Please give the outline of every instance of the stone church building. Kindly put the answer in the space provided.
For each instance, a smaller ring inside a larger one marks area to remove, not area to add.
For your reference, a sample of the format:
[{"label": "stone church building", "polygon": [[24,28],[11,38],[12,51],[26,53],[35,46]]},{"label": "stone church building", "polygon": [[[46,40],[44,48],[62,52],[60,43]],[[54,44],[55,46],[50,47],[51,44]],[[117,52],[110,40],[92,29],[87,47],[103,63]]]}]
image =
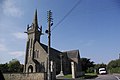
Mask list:
[{"label": "stone church building", "polygon": [[[48,66],[47,58],[48,60],[47,47],[48,49],[47,45],[44,44],[40,42],[40,40],[42,33],[42,27],[43,26],[39,27],[37,17],[37,11],[36,9],[34,17],[33,22],[32,24],[27,26],[27,31],[24,33],[27,33],[28,37],[26,45],[26,51],[25,60],[24,69],[24,73],[36,73],[47,72],[47,64]],[[53,48],[50,48],[50,62],[53,62],[53,66],[52,67],[50,66],[52,69],[53,67],[53,72],[56,72],[54,73],[59,74],[61,70],[61,59],[60,55],[62,55],[62,69],[64,74],[68,74],[72,73],[72,70],[74,70],[74,72],[75,76],[79,76],[79,75],[81,71],[80,61],[80,57],[79,50],[74,50],[62,52]],[[75,69],[72,69],[73,68]]]}]

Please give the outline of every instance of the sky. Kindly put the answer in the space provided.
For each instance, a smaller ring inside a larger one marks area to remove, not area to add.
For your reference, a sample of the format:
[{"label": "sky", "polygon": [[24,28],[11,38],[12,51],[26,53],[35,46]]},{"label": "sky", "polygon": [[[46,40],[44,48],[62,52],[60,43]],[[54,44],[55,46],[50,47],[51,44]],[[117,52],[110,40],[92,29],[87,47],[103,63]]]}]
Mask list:
[{"label": "sky", "polygon": [[[52,11],[53,15],[52,14],[53,20],[53,26],[50,28],[54,29],[50,32],[52,33],[51,40],[51,46],[56,49],[62,51],[76,50],[77,49],[80,53],[80,57],[85,57],[90,59],[96,63],[103,63],[108,64],[110,60],[114,60],[119,58],[120,48],[120,1],[118,0],[0,0],[0,63],[5,63],[10,61],[11,60],[16,58],[16,59],[20,60],[21,63],[24,63],[25,51],[27,38],[27,34],[23,33],[26,31],[28,23],[30,25],[31,25],[34,17],[34,13],[37,8],[38,14],[38,24],[43,27],[43,34],[47,28],[47,11],[50,10]],[[47,46],[47,34],[45,34],[41,36],[40,42],[46,44]],[[76,5],[74,4],[78,4],[71,12],[70,10]],[[57,24],[62,20],[62,21],[58,26]],[[65,18],[63,17],[67,14],[68,14]]]}]

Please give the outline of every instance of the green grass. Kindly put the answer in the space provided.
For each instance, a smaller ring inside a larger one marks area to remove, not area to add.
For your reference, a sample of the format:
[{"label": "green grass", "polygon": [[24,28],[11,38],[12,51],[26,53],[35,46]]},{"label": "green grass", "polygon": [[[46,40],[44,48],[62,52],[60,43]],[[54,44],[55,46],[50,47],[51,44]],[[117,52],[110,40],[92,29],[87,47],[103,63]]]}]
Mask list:
[{"label": "green grass", "polygon": [[[93,73],[87,73],[83,76],[79,77],[81,79],[92,79],[97,77],[97,74]],[[67,74],[69,75],[65,75],[64,78],[68,78],[66,79],[72,78],[72,74]]]},{"label": "green grass", "polygon": [[97,76],[97,74],[93,73],[87,73],[83,76],[84,78],[85,79],[89,79],[98,77]]},{"label": "green grass", "polygon": [[93,75],[93,76],[98,74],[94,73],[85,73],[85,75]]},{"label": "green grass", "polygon": [[65,75],[64,78],[72,78],[72,74],[67,74],[69,75]]}]

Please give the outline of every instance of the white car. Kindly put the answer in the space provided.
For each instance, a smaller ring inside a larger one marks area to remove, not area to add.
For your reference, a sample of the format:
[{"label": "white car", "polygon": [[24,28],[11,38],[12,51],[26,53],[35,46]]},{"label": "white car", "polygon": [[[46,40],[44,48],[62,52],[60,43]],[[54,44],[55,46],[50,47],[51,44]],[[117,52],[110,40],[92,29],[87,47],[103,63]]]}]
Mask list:
[{"label": "white car", "polygon": [[99,68],[99,74],[107,74],[107,72],[105,68]]}]

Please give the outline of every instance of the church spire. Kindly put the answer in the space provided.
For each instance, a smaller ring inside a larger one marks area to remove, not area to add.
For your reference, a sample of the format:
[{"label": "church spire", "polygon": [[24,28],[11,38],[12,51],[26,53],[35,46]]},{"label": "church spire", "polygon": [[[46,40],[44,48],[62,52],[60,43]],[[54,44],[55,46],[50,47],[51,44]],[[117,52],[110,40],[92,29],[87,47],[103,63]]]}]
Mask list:
[{"label": "church spire", "polygon": [[37,8],[34,15],[33,25],[34,23],[35,29],[37,27],[38,29],[38,25],[37,14]]}]

